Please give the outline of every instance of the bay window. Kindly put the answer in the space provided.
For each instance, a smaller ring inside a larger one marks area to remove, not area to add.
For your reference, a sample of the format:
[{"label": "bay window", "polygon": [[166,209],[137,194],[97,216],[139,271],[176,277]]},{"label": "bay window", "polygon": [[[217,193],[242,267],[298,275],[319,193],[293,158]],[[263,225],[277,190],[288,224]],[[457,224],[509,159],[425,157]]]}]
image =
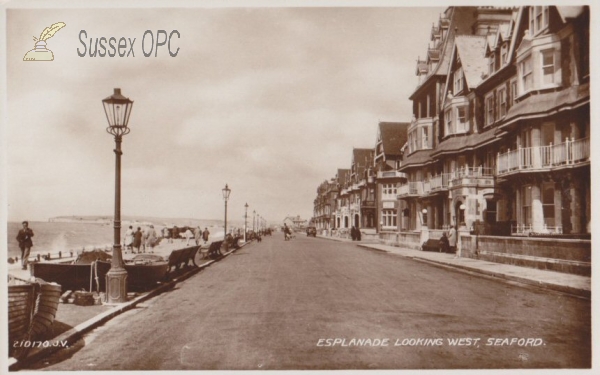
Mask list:
[{"label": "bay window", "polygon": [[467,130],[467,107],[463,106],[457,108],[457,128],[456,133],[462,132],[466,132]]},{"label": "bay window", "polygon": [[507,111],[507,102],[506,89],[503,88],[498,91],[498,99],[499,113],[499,117],[502,118],[506,115]]},{"label": "bay window", "polygon": [[543,83],[544,85],[551,84],[555,83],[554,76],[555,71],[554,56],[554,50],[546,50],[541,52],[542,58],[542,69]]},{"label": "bay window", "polygon": [[532,61],[532,57],[528,55],[520,64],[520,70],[521,86],[523,89],[523,93],[527,92],[533,88],[533,82]]}]

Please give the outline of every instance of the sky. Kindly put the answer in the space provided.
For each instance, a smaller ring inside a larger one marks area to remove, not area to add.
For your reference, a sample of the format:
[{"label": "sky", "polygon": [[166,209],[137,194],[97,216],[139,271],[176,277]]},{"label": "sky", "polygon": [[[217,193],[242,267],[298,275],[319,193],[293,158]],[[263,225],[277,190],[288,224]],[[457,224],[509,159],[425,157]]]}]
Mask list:
[{"label": "sky", "polygon": [[[245,203],[272,224],[279,224],[288,214],[310,219],[318,185],[336,174],[338,168],[350,168],[353,147],[374,148],[378,121],[410,121],[412,104],[408,98],[417,85],[416,60],[426,54],[431,27],[446,7],[283,7],[246,3],[245,7],[194,7],[144,8],[132,2],[133,8],[53,8],[49,5],[19,8],[19,2],[11,2],[6,12],[6,172],[7,221],[40,220],[67,215],[112,215],[114,209],[115,139],[105,131],[107,124],[101,101],[117,88],[134,102],[129,125],[131,132],[123,138],[121,215],[215,219],[223,218],[224,204],[221,191],[227,183],[232,191],[228,203],[228,218],[243,219]],[[90,42],[102,37],[131,38],[135,57],[89,57]],[[60,21],[67,25],[46,42],[55,56],[52,62],[26,62],[22,60],[44,28]],[[172,58],[166,45],[154,48],[149,58],[150,36],[157,38],[158,30],[179,31],[171,37]]]}]

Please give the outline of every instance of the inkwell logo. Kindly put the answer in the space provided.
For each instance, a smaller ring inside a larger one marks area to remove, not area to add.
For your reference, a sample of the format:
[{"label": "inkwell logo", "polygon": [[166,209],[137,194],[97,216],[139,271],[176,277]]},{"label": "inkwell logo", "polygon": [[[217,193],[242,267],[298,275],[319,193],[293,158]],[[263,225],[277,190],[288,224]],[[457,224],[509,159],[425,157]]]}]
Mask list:
[{"label": "inkwell logo", "polygon": [[33,37],[35,44],[35,48],[27,52],[22,61],[53,61],[54,57],[52,51],[46,48],[47,44],[46,41],[54,35],[58,31],[67,25],[63,22],[57,22],[50,26],[45,28],[41,34],[39,38]]}]

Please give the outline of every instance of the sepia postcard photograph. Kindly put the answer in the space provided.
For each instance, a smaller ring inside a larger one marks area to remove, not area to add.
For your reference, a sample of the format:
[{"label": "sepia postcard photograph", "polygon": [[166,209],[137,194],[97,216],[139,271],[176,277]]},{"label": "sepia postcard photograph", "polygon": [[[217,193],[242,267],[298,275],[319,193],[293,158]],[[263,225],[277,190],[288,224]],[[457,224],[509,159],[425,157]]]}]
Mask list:
[{"label": "sepia postcard photograph", "polygon": [[591,123],[598,109],[590,101],[597,36],[598,7],[590,1],[476,1],[324,0],[80,1],[2,0],[0,4],[0,264],[1,345],[0,372],[214,371],[439,373],[446,370],[476,372],[593,373],[597,363],[592,296],[592,214],[599,201],[592,196],[594,175],[591,163],[595,140]]}]

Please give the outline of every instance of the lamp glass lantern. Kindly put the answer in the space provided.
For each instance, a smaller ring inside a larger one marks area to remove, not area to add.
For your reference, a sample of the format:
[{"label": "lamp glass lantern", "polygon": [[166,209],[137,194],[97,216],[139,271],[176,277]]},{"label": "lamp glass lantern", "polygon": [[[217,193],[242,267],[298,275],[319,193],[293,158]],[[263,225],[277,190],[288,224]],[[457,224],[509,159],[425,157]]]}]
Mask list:
[{"label": "lamp glass lantern", "polygon": [[121,136],[129,133],[128,124],[133,104],[133,101],[121,94],[121,88],[115,88],[113,94],[102,101],[109,126],[107,128],[107,132],[116,136]]},{"label": "lamp glass lantern", "polygon": [[222,189],[223,197],[223,198],[226,202],[229,198],[230,192],[231,194],[231,189],[228,188],[228,184],[226,184],[225,188]]}]

